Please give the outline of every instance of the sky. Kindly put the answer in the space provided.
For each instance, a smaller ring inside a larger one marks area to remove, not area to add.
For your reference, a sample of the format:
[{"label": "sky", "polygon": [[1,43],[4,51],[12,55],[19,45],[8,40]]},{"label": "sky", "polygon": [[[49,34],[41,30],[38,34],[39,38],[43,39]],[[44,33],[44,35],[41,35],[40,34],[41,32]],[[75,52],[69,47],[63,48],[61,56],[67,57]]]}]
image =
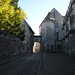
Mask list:
[{"label": "sky", "polygon": [[47,15],[49,11],[50,12],[54,7],[62,16],[65,16],[66,12],[67,11],[70,0],[19,0],[18,5],[19,7],[20,5],[21,9],[25,9],[24,10],[27,15],[27,19],[26,20],[27,22],[31,27],[35,34],[35,35],[39,35],[39,27],[42,22]]}]

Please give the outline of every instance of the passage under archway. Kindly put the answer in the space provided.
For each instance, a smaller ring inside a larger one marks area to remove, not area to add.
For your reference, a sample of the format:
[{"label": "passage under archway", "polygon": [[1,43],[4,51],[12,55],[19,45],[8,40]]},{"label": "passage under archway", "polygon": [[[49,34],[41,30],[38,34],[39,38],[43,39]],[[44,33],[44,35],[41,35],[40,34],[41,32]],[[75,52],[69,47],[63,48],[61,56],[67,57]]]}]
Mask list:
[{"label": "passage under archway", "polygon": [[33,53],[37,53],[40,52],[40,43],[38,42],[34,42],[33,51]]}]

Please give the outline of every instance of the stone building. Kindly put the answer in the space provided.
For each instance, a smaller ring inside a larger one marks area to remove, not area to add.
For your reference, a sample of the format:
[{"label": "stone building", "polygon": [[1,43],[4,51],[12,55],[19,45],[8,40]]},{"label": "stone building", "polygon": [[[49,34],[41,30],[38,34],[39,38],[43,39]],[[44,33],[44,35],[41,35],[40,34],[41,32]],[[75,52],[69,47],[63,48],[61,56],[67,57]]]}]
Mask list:
[{"label": "stone building", "polygon": [[34,34],[34,33],[30,26],[26,21],[25,18],[22,24],[23,26],[21,27],[25,28],[25,33],[26,39],[25,37],[26,43],[25,41],[26,45],[26,49],[27,51],[25,52],[33,52],[33,48],[34,40],[33,42]]},{"label": "stone building", "polygon": [[54,18],[50,13],[50,11],[43,21],[39,27],[40,31],[40,34],[42,41],[41,45],[42,43],[42,51],[45,52],[52,50],[54,50],[54,25],[53,20],[54,22]]},{"label": "stone building", "polygon": [[63,23],[63,18],[61,14],[54,8],[53,8],[51,12],[48,13],[48,14],[43,21],[39,27],[40,36],[41,36],[42,41],[41,45],[42,43],[42,48],[43,52],[58,52],[58,49],[57,48],[61,46],[61,43],[59,37],[60,36],[59,33],[59,28]]},{"label": "stone building", "polygon": [[67,10],[63,24],[63,25],[60,30],[61,33],[62,31],[62,37],[61,37],[63,44],[63,52],[64,52],[70,55],[75,55],[75,0],[70,0],[70,2]]},{"label": "stone building", "polygon": [[53,8],[51,12],[51,13],[54,17],[55,18],[54,25],[54,52],[61,52],[62,50],[61,49],[62,45],[61,38],[62,35],[60,31],[60,28],[63,24],[63,19],[64,19],[62,15],[54,8]]}]

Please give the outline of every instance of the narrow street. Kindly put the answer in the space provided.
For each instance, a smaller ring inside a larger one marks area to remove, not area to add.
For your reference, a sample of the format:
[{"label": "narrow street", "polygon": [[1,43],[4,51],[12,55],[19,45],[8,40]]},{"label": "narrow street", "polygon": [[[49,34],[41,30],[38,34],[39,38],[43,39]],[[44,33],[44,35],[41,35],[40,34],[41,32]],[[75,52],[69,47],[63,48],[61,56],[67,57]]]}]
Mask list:
[{"label": "narrow street", "polygon": [[10,62],[7,64],[0,67],[0,75],[36,75],[39,63],[40,59],[40,54],[38,53],[39,54],[35,54],[31,53],[33,54],[29,54],[23,57],[19,58],[16,60],[12,62]]},{"label": "narrow street", "polygon": [[39,70],[39,71],[38,75],[75,75],[75,57],[70,57],[70,56],[63,53],[43,53],[42,57],[41,66]]},{"label": "narrow street", "polygon": [[9,64],[4,65],[0,67],[0,75],[75,75],[75,57],[71,57],[63,53],[34,53],[36,54],[33,53],[31,54],[29,54],[23,57],[19,58],[18,59],[8,63]]},{"label": "narrow street", "polygon": [[75,0],[56,0],[58,1],[52,0],[0,0],[0,75],[75,75]]}]

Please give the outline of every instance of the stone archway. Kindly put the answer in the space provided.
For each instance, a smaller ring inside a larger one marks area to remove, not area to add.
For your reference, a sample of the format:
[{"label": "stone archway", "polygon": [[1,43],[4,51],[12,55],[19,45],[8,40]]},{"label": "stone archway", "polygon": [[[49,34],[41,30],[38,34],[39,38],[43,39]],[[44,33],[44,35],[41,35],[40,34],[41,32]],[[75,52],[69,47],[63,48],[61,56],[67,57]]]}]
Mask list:
[{"label": "stone archway", "polygon": [[38,42],[34,42],[33,51],[33,53],[37,53],[40,52],[40,43]]},{"label": "stone archway", "polygon": [[36,53],[41,52],[41,36],[34,36],[34,41],[33,52]]}]

